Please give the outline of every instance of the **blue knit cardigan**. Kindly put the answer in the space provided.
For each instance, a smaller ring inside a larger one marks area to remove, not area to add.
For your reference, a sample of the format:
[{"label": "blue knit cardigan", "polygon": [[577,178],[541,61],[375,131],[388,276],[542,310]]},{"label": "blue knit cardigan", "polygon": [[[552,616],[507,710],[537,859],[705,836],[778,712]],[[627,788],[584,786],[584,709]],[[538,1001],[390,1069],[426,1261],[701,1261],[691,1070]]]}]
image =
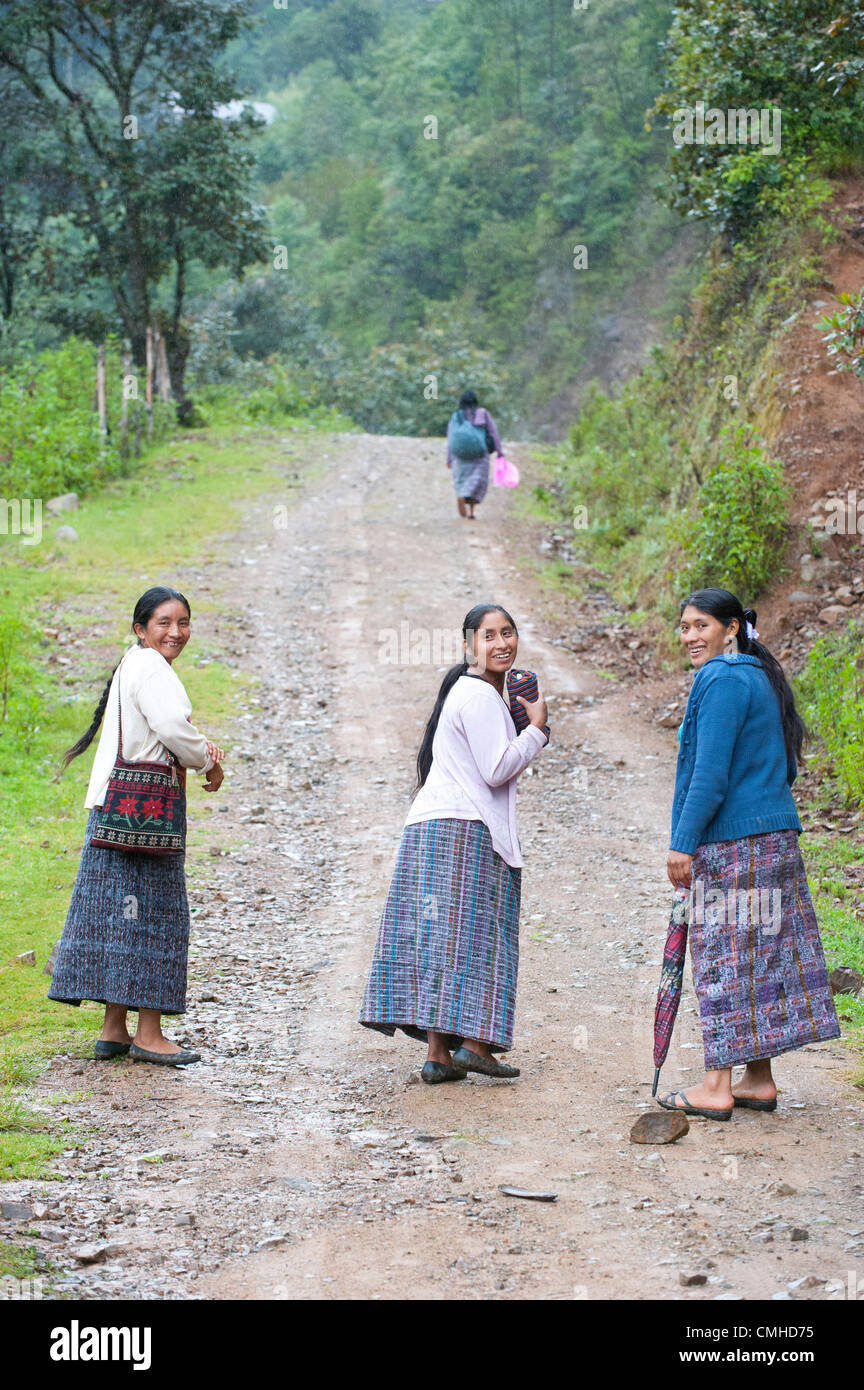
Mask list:
[{"label": "blue knit cardigan", "polygon": [[746,654],[713,657],[696,672],[679,735],[679,748],[673,804],[670,849],[694,855],[699,845],[791,828],[800,832],[802,828],[790,787],[798,773],[795,758],[787,759],[778,699],[758,659]]}]

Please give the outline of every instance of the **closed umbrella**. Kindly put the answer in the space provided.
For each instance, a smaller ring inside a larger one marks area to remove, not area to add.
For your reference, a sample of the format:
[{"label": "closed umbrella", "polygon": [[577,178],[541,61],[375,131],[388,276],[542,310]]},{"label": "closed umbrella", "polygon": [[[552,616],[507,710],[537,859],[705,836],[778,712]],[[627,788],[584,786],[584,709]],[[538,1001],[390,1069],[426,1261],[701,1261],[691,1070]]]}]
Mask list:
[{"label": "closed umbrella", "polygon": [[678,888],[675,893],[671,911],[664,952],[654,1020],[654,1055],[655,1073],[651,1096],[657,1095],[660,1070],[667,1055],[680,1001],[687,942],[690,907],[690,894],[688,889]]}]

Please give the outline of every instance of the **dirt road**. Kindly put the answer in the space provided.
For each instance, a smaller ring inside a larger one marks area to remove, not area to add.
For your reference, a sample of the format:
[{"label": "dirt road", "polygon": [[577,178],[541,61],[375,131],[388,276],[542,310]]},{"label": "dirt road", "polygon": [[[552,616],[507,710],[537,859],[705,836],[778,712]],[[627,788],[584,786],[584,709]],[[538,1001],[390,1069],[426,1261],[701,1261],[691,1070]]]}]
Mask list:
[{"label": "dirt road", "polygon": [[[649,725],[643,697],[580,666],[533,623],[532,581],[508,546],[510,495],[492,492],[473,527],[458,519],[437,444],[347,435],[326,442],[326,472],[314,485],[252,506],[222,569],[185,571],[190,596],[208,585],[220,617],[196,624],[195,649],[216,651],[261,682],[233,731],[223,730],[232,777],[217,799],[195,796],[190,862],[194,931],[189,1012],[175,1035],[200,1047],[205,1061],[183,1073],[58,1058],[41,1082],[43,1093],[83,1089],[92,1139],[63,1162],[68,1175],[60,1184],[10,1183],[8,1196],[46,1201],[69,1292],[82,1297],[439,1299],[824,1298],[864,1271],[862,1095],[843,1081],[849,1059],[829,1043],[780,1059],[781,1104],[775,1115],[736,1114],[728,1126],[696,1120],[682,1141],[658,1150],[630,1144],[628,1129],[650,1101],[652,1014],[669,897],[664,865],[675,734]],[[539,671],[549,697],[554,739],[520,783],[520,824],[525,860],[515,1083],[475,1079],[431,1089],[416,1081],[424,1049],[402,1036],[390,1040],[356,1026],[360,995],[405,813],[415,750],[449,651],[435,650],[434,633],[452,632],[472,602],[490,596],[510,607],[520,624],[520,661]],[[679,1028],[663,1077],[673,1088],[701,1075],[701,1050],[689,978]],[[502,1196],[502,1183],[559,1194],[549,1205]]]}]

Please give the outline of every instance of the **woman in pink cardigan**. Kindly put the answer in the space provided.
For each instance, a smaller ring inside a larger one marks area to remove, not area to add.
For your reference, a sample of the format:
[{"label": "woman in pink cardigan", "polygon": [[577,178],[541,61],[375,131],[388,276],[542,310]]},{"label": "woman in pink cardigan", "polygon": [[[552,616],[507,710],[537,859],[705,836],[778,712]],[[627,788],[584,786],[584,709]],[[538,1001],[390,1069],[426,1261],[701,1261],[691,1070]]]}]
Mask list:
[{"label": "woman in pink cardigan", "polygon": [[546,704],[542,695],[532,704],[519,697],[531,721],[517,737],[506,695],[506,676],[516,657],[519,636],[513,618],[497,604],[478,604],[467,614],[462,629],[466,658],[445,675],[417,759],[417,793],[409,811],[380,927],[360,1022],[392,1036],[397,1028],[428,1043],[428,1056],[420,1075],[429,1084],[463,1079],[469,1070],[507,1079],[519,1075],[518,1069],[498,1062],[493,1054],[511,1047],[516,990],[522,861],[516,823],[516,781],[546,742]]}]

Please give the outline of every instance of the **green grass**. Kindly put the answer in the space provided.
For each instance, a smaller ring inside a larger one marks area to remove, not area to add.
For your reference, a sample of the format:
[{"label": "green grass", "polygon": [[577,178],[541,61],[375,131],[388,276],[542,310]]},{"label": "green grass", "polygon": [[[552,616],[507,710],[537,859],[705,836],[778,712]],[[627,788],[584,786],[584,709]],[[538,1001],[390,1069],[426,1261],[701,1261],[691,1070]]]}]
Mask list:
[{"label": "green grass", "polygon": [[4,1240],[0,1240],[0,1278],[10,1278],[20,1279],[31,1278],[37,1271],[35,1247],[31,1246],[23,1248]]},{"label": "green grass", "polygon": [[[0,1103],[0,1171],[6,1176],[39,1174],[69,1138],[56,1139],[60,1127],[37,1116],[29,1123],[21,1091],[54,1053],[86,1057],[101,1026],[102,1006],[85,1004],[78,1010],[49,1001],[43,968],[53,943],[60,938],[77,868],[85,819],[83,802],[95,745],[55,782],[61,754],[87,727],[105,679],[123,650],[135,600],[150,584],[167,583],[188,592],[193,614],[193,636],[177,667],[202,727],[222,740],[239,695],[253,684],[223,662],[217,641],[196,639],[195,619],[214,610],[231,618],[231,595],[207,575],[202,588],[182,576],[185,566],[213,566],[228,556],[243,502],[265,495],[290,508],[298,487],[325,470],[320,444],[307,448],[308,432],[262,427],[179,433],[147,460],[146,471],[115,482],[46,529],[40,545],[24,546],[18,537],[0,535],[0,623],[21,622],[11,667],[9,718],[0,724],[0,763],[4,808],[0,840]],[[194,779],[190,779],[191,849],[207,838],[210,807]],[[61,522],[74,525],[79,541],[55,543],[52,533]],[[15,964],[16,955],[33,949],[37,966]],[[266,511],[260,541],[267,541],[273,523]],[[45,628],[58,629],[67,642],[42,635]]]},{"label": "green grass", "polygon": [[[850,966],[864,972],[864,886],[851,883],[843,871],[843,865],[857,866],[861,864],[861,850],[852,837],[808,832],[800,838],[829,972],[839,966]],[[836,995],[835,1003],[843,1031],[843,1037],[854,1057],[853,1083],[864,1086],[864,997]]]}]

